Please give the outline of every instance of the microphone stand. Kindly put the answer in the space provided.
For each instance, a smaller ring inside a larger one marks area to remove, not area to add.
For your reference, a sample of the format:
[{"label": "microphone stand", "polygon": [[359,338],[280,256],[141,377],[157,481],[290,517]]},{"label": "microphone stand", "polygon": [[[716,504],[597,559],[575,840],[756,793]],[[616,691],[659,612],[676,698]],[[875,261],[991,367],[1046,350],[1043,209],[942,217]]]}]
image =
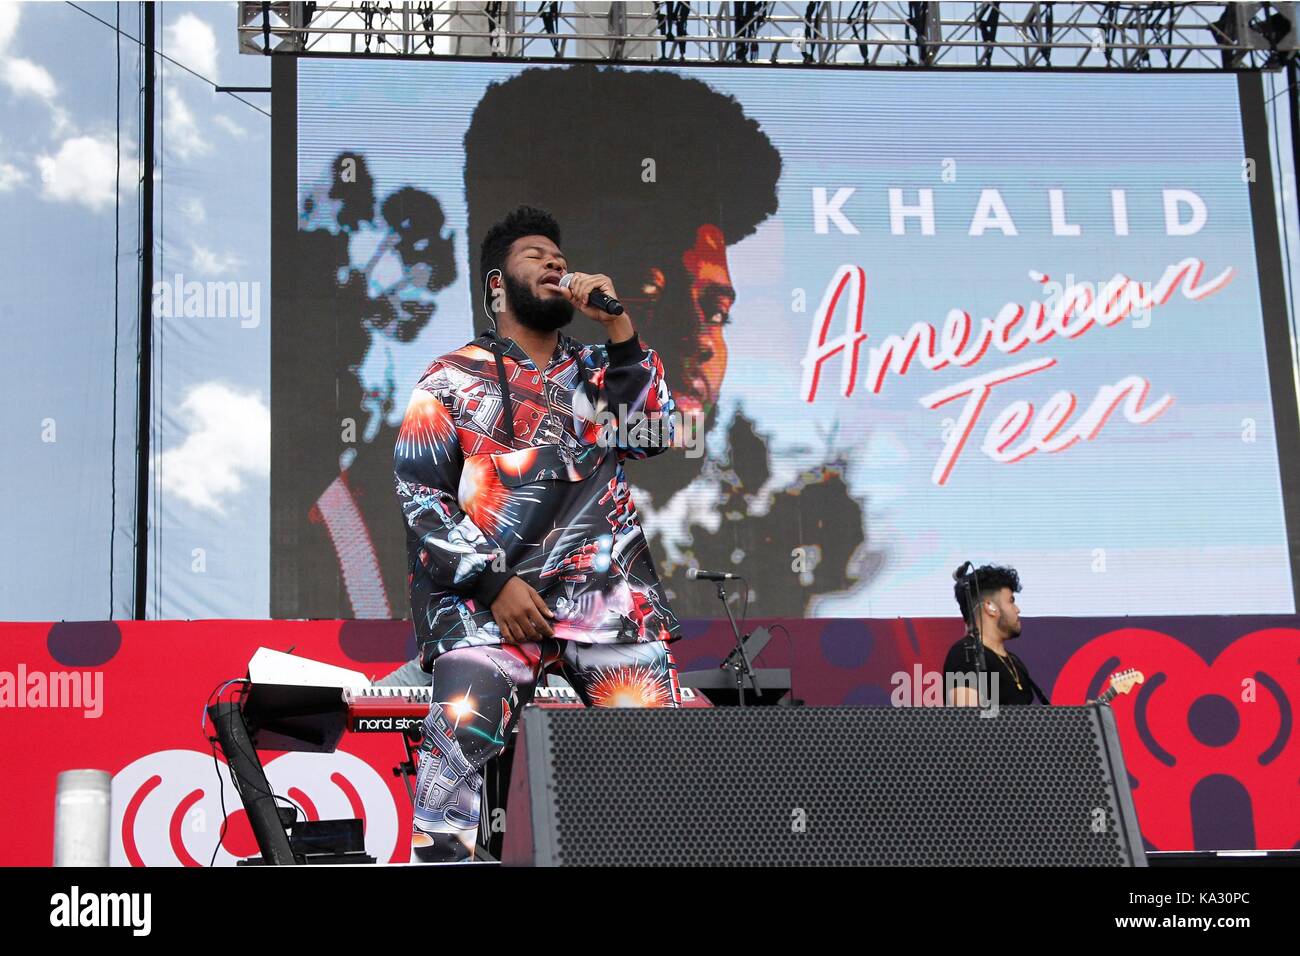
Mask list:
[{"label": "microphone stand", "polygon": [[967,637],[973,639],[974,645],[970,652],[974,658],[976,681],[977,706],[985,706],[981,696],[985,683],[984,678],[985,660],[983,651],[981,617],[977,604],[978,580],[976,572],[973,570],[963,577],[963,585],[967,598],[966,605],[969,610],[970,617],[967,623]]},{"label": "microphone stand", "polygon": [[736,641],[737,648],[730,666],[735,674],[740,707],[746,706],[744,695],[744,683],[747,676],[756,697],[761,695],[756,676],[745,647],[739,628],[728,604],[724,580],[716,581],[718,596],[724,607]]}]

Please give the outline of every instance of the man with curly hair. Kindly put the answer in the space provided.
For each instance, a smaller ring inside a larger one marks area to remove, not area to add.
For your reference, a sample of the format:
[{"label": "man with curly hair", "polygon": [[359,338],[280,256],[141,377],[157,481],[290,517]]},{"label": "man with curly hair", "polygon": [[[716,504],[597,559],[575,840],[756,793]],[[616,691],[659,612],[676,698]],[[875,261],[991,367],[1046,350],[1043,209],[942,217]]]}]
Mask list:
[{"label": "man with curly hair", "polygon": [[[1014,597],[1021,589],[1017,571],[1011,567],[983,565],[956,582],[954,594],[967,626],[967,635],[952,646],[944,662],[945,685],[949,690],[948,705],[953,706],[980,706],[979,689],[970,679],[976,672],[975,652],[977,632],[982,640],[983,673],[987,675],[990,706],[1033,704],[1036,696],[1046,704],[1046,698],[1033,682],[1023,661],[1006,648],[1006,644],[1021,635],[1020,612]],[[967,577],[972,579],[975,607],[971,606]]]},{"label": "man with curly hair", "polygon": [[[679,636],[678,620],[667,603],[623,472],[624,459],[655,456],[672,444],[674,407],[659,357],[641,344],[628,311],[613,316],[593,302],[593,293],[620,298],[608,274],[573,272],[562,250],[559,223],[544,210],[520,205],[488,230],[480,250],[484,305],[495,326],[432,364],[415,387],[395,448],[396,489],[406,524],[410,600],[423,670],[432,672],[433,704],[425,723],[415,794],[413,858],[422,861],[454,861],[472,856],[479,820],[483,765],[502,750],[543,673],[561,673],[587,706],[677,707],[681,698],[669,643]],[[607,342],[586,346],[561,333],[577,311],[605,328]]]}]

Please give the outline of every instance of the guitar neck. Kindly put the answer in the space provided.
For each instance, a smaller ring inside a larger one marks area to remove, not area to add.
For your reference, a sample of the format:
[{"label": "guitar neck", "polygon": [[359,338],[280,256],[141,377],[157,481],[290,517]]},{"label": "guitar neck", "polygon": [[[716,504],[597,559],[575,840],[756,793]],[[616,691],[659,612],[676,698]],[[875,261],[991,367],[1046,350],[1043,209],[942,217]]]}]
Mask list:
[{"label": "guitar neck", "polygon": [[1096,702],[1104,704],[1108,703],[1117,696],[1116,690],[1112,687],[1110,687],[1096,699]]}]

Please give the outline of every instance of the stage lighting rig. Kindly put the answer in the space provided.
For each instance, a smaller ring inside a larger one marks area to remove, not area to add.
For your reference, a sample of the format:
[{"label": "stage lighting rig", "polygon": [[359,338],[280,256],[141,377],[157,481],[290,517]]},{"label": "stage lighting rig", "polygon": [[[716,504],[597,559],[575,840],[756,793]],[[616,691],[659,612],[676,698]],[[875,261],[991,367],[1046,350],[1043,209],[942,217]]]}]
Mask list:
[{"label": "stage lighting rig", "polygon": [[676,46],[679,60],[685,60],[686,46],[687,24],[691,14],[690,4],[686,2],[656,2],[655,7],[655,15],[658,27],[661,61],[670,61],[673,47]]},{"label": "stage lighting rig", "polygon": [[[1249,21],[1248,28],[1267,44],[1268,53],[1264,64],[1265,68],[1279,65],[1283,60],[1282,52],[1284,45],[1287,53],[1294,54],[1296,46],[1294,31],[1294,3],[1280,4],[1261,3],[1257,15]],[[1289,9],[1284,13],[1280,8],[1284,7]]]},{"label": "stage lighting rig", "polygon": [[[913,36],[917,52],[917,63],[926,66],[933,66],[938,42],[941,38],[940,27],[941,10],[939,3],[929,2],[908,2],[908,14],[905,19],[905,36]],[[907,58],[908,65],[914,64],[909,54]]]},{"label": "stage lighting rig", "polygon": [[661,2],[649,4],[578,2],[454,2],[450,0],[388,0],[373,2],[319,0],[315,3],[237,3],[239,51],[257,55],[312,53],[358,56],[493,57],[514,62],[589,60],[616,63],[756,64],[769,62],[822,68],[1101,69],[1133,73],[1158,66],[1170,70],[1271,70],[1290,60],[1296,48],[1294,3],[1118,2],[1091,3],[901,2]]},{"label": "stage lighting rig", "polygon": [[559,2],[548,2],[542,4],[540,10],[544,31],[550,35],[550,40],[555,56],[560,56],[560,39],[556,36],[559,19]]},{"label": "stage lighting rig", "polygon": [[1001,17],[1001,3],[982,3],[976,14],[976,20],[980,35],[985,44],[981,51],[978,64],[986,67],[991,65]]},{"label": "stage lighting rig", "polygon": [[1039,4],[1035,3],[1027,16],[1023,25],[1026,34],[1032,38],[1034,42],[1042,44],[1037,47],[1037,53],[1042,59],[1045,65],[1050,67],[1054,29],[1054,3]]}]

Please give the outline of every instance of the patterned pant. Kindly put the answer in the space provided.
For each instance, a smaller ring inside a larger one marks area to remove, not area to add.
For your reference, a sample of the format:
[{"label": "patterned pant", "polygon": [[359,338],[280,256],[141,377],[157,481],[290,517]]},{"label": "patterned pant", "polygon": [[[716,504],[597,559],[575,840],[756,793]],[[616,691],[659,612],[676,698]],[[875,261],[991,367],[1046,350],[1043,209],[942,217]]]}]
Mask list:
[{"label": "patterned pant", "polygon": [[539,678],[548,670],[561,674],[588,707],[677,707],[681,704],[675,662],[666,643],[590,644],[548,639],[539,642],[494,646],[467,647],[446,652],[435,659],[432,676],[433,704],[425,721],[416,785],[412,860],[424,862],[459,860],[471,857],[479,822],[482,769],[486,762],[502,753],[522,707],[531,701]]}]

